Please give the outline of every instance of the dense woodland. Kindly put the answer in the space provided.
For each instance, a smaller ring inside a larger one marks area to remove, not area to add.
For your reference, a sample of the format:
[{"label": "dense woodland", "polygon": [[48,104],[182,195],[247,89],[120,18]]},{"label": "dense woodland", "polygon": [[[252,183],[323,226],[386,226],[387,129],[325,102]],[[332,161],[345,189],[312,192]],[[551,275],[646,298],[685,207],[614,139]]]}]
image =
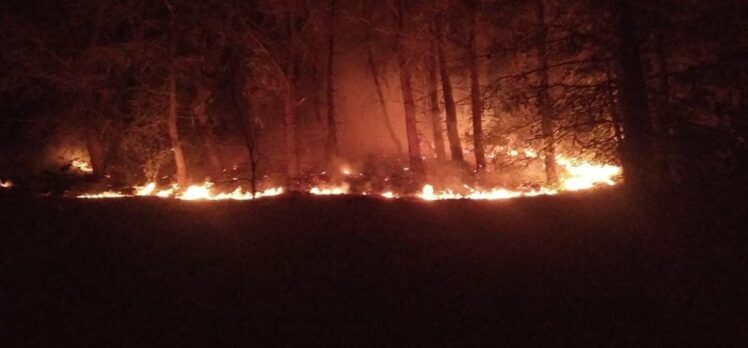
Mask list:
[{"label": "dense woodland", "polygon": [[[69,162],[78,158],[91,161],[93,181],[128,184],[156,180],[182,183],[240,177],[249,181],[304,182],[315,176],[333,176],[341,162],[365,161],[410,168],[413,182],[423,182],[448,170],[470,181],[511,169],[514,160],[504,155],[506,149],[531,147],[541,153],[544,181],[551,185],[559,178],[554,158],[558,151],[622,165],[630,187],[648,189],[668,184],[700,184],[707,179],[746,173],[748,113],[748,6],[744,1],[530,0],[385,0],[209,0],[199,1],[69,0],[11,0],[0,3],[0,177],[31,178],[68,169]],[[357,120],[353,99],[366,99],[368,133],[345,135]],[[354,150],[349,138],[361,138]]]}]

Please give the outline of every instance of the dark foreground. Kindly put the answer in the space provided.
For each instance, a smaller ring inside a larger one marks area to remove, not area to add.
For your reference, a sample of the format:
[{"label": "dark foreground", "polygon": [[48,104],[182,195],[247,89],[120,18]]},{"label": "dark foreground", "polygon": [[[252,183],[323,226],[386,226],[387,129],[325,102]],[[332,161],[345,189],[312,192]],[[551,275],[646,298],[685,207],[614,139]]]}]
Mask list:
[{"label": "dark foreground", "polygon": [[606,345],[679,344],[701,346],[744,345],[748,334],[745,306],[747,253],[744,245],[746,203],[741,195],[703,199],[697,195],[669,196],[656,203],[633,202],[617,191],[589,194],[495,202],[440,202],[388,201],[351,197],[324,198],[290,197],[238,203],[173,202],[154,199],[94,201],[0,197],[0,294],[3,304],[0,331],[1,346],[32,345],[62,346],[72,343],[97,346],[186,344],[209,346],[236,343],[269,346],[283,344],[356,346],[471,345]]}]

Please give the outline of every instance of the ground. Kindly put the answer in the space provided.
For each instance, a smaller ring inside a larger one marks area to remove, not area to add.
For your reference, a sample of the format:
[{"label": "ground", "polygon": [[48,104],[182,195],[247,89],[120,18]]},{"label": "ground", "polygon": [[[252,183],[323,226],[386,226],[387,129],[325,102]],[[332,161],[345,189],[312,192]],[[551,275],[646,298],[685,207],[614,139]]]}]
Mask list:
[{"label": "ground", "polygon": [[97,346],[190,345],[210,346],[246,343],[252,346],[302,345],[371,346],[436,346],[552,345],[556,346],[737,345],[746,344],[745,287],[746,250],[738,241],[746,230],[744,196],[702,198],[694,193],[656,198],[631,197],[616,189],[596,192],[495,202],[454,201],[428,202],[405,200],[388,201],[363,197],[324,197],[290,196],[247,202],[182,202],[145,199],[98,201],[0,196],[0,262],[0,295],[4,300],[0,336],[4,346],[93,345]]}]

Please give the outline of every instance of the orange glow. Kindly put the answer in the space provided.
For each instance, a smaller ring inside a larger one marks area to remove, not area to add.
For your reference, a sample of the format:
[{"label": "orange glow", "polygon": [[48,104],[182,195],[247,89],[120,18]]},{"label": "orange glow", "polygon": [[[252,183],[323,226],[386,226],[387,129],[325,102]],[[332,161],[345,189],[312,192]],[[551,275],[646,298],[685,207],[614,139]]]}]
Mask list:
[{"label": "orange glow", "polygon": [[13,183],[9,180],[6,181],[0,180],[0,188],[3,188],[8,189],[13,187]]}]

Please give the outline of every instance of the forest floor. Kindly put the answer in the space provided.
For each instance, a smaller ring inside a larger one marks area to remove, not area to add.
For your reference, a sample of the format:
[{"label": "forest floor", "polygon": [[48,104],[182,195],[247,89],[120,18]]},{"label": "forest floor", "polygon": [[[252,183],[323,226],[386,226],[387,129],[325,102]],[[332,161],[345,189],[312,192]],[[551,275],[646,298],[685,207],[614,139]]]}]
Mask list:
[{"label": "forest floor", "polygon": [[744,345],[748,336],[746,313],[748,251],[744,244],[748,206],[745,195],[734,193],[723,195],[674,194],[655,198],[631,198],[616,189],[595,192],[492,202],[384,200],[362,197],[325,197],[287,196],[247,202],[183,202],[154,199],[86,200],[0,196],[0,297],[3,303],[0,318],[0,345],[93,345],[97,346],[190,345],[212,346],[243,342],[254,346],[289,345],[387,346],[588,345]]}]

